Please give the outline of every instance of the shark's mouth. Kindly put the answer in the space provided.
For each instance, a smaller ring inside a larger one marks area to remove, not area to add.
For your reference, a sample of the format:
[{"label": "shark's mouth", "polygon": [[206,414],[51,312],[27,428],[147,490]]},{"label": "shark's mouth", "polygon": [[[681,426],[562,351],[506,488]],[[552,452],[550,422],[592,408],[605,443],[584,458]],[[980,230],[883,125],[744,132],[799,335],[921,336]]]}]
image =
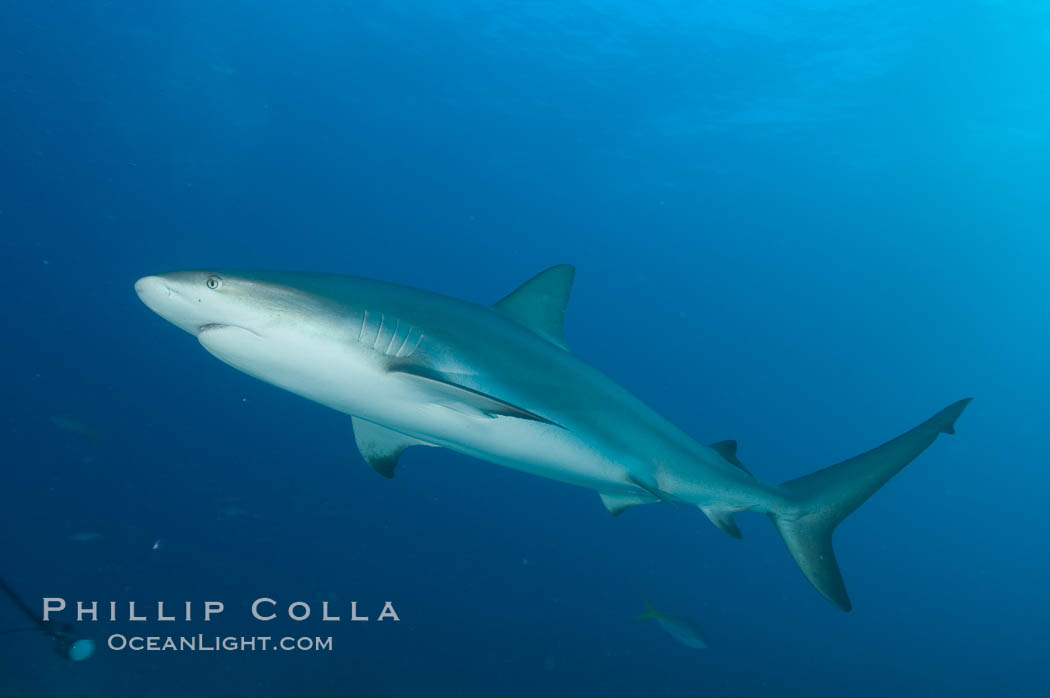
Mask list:
[{"label": "shark's mouth", "polygon": [[258,333],[245,327],[220,323],[208,323],[198,327],[198,337],[212,331],[231,329],[234,330],[241,330],[249,333],[257,337],[261,337]]}]

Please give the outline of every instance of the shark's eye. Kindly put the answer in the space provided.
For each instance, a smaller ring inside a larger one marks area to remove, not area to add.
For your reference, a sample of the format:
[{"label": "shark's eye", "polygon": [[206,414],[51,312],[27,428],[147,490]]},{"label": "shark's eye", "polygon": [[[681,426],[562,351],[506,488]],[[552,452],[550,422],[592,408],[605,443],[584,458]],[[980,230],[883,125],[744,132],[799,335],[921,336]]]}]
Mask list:
[{"label": "shark's eye", "polygon": [[208,288],[212,290],[216,290],[220,288],[223,282],[221,276],[213,275],[208,277],[205,283]]}]

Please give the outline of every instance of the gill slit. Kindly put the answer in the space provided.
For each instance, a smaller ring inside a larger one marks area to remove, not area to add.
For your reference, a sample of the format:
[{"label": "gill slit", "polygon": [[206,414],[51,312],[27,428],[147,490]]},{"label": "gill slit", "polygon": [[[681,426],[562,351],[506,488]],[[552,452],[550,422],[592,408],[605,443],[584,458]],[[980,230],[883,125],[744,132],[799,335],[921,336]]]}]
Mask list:
[{"label": "gill slit", "polygon": [[418,330],[412,326],[410,326],[408,331],[400,346],[395,354],[395,358],[399,358],[402,356],[402,352],[407,344],[413,333]]},{"label": "gill slit", "polygon": [[389,355],[393,344],[397,336],[400,324],[400,320],[398,318],[396,321],[395,328],[392,333],[392,335],[385,350],[383,351],[384,355]]},{"label": "gill slit", "polygon": [[383,329],[385,321],[385,314],[381,314],[381,321],[377,333],[375,340],[373,341],[372,350],[376,349],[377,345]]},{"label": "gill slit", "polygon": [[366,324],[367,326],[368,313],[367,309],[365,309],[363,315],[361,327],[359,333],[358,341],[362,343]]},{"label": "gill slit", "polygon": [[405,356],[409,356],[416,351],[416,350],[420,345],[424,337],[424,334],[420,329],[419,333],[419,337],[412,349]]}]

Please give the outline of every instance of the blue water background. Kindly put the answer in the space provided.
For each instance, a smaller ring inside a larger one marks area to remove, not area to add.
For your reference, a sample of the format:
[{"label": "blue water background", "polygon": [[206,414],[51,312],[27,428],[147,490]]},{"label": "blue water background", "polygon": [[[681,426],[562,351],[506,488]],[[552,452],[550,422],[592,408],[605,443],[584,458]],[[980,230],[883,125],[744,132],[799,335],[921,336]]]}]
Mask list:
[{"label": "blue water background", "polygon": [[[28,598],[227,601],[223,633],[273,634],[244,617],[251,598],[396,604],[401,623],[300,624],[295,633],[335,635],[335,653],[212,655],[108,652],[75,667],[56,660],[40,636],[0,636],[0,694],[7,696],[748,696],[1046,696],[1050,673],[1048,516],[1050,298],[1050,13],[1042,2],[469,2],[12,2],[0,4],[0,235],[4,325],[4,479],[0,489],[0,572]],[[851,456],[908,429],[959,397],[975,396],[954,437],[943,438],[838,529],[835,548],[856,610],[841,614],[804,582],[765,516],[739,515],[744,541],[730,540],[690,506],[645,506],[612,519],[593,493],[435,450],[408,451],[394,481],[378,478],[357,455],[348,418],[232,371],[139,303],[131,283],[148,273],[185,268],[281,268],[335,272],[391,280],[489,304],[544,267],[565,261],[579,268],[565,333],[571,347],[700,440],[739,439],[741,460],[764,481],[781,482]],[[634,620],[643,596],[704,626],[713,648],[699,653]],[[53,424],[52,416],[71,415],[98,432],[97,441]],[[20,624],[16,610],[0,604],[0,627]],[[84,628],[102,641],[115,625]]]}]

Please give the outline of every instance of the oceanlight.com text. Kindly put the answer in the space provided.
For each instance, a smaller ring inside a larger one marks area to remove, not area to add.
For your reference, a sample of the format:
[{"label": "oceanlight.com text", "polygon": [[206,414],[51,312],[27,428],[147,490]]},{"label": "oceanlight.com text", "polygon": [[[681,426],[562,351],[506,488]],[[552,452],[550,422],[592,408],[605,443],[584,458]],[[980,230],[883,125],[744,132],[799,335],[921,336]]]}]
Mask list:
[{"label": "oceanlight.com text", "polygon": [[320,652],[333,650],[333,637],[285,637],[275,638],[271,636],[206,636],[202,634],[181,636],[126,636],[122,634],[109,635],[107,645],[111,651],[188,651],[211,652],[266,651],[283,651]]}]

